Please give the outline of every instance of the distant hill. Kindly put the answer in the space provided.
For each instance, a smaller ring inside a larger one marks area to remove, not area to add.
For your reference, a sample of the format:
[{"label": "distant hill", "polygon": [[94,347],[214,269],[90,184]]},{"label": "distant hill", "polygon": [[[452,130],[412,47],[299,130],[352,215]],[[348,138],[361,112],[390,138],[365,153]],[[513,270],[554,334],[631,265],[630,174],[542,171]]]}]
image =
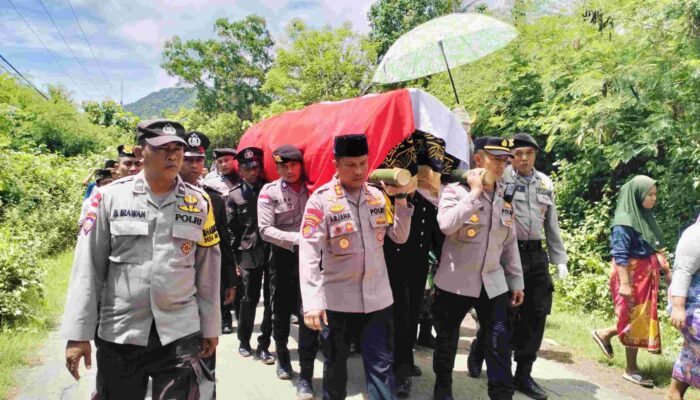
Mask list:
[{"label": "distant hill", "polygon": [[182,108],[193,108],[196,97],[196,90],[192,88],[166,88],[149,94],[133,103],[125,105],[124,109],[131,112],[143,119],[162,116],[166,110],[176,111]]}]

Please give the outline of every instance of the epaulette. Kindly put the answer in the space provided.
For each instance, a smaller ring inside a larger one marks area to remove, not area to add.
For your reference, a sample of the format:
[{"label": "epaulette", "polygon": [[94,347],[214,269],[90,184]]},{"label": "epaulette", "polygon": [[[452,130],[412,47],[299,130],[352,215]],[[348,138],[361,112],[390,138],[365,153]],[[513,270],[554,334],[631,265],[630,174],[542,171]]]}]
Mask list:
[{"label": "epaulette", "polygon": [[121,184],[132,181],[137,176],[135,175],[129,175],[131,176],[121,177],[113,181],[111,184]]},{"label": "epaulette", "polygon": [[206,193],[203,188],[200,187],[189,183],[188,182],[184,182],[186,187],[200,193],[200,194],[204,194]]},{"label": "epaulette", "polygon": [[541,172],[537,171],[538,176],[542,182],[542,187],[547,189],[551,191],[553,191],[553,183],[549,177],[545,174]]}]

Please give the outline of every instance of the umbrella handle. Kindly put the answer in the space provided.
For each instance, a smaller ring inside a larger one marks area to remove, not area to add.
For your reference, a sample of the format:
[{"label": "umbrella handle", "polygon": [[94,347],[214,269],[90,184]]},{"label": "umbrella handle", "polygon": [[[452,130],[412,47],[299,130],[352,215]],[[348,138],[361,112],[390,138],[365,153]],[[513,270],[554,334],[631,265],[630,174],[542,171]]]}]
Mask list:
[{"label": "umbrella handle", "polygon": [[451,85],[458,105],[460,102],[455,85],[454,81],[444,50],[443,43],[442,41],[438,41],[439,46],[441,51],[441,53],[445,62],[447,70],[450,79]]}]

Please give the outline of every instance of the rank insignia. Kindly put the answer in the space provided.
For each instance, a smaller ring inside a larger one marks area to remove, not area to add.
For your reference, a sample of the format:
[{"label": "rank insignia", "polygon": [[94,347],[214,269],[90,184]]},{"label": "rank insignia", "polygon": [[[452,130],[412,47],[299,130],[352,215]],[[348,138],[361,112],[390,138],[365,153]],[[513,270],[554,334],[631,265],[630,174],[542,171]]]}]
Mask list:
[{"label": "rank insignia", "polygon": [[350,247],[350,242],[348,239],[344,238],[341,238],[338,243],[340,248],[342,249],[346,249]]},{"label": "rank insignia", "polygon": [[381,203],[381,199],[375,196],[370,195],[367,200],[367,204],[370,205],[380,205]]},{"label": "rank insignia", "polygon": [[334,186],[335,192],[335,193],[337,197],[343,197],[344,195],[344,193],[340,185],[338,184]]},{"label": "rank insignia", "polygon": [[192,248],[190,241],[186,241],[181,247],[183,254],[187,255],[191,252]]},{"label": "rank insignia", "polygon": [[185,212],[194,213],[198,213],[202,211],[197,207],[196,206],[198,203],[197,197],[193,195],[186,195],[183,200],[186,203],[177,207],[181,210]]},{"label": "rank insignia", "polygon": [[376,218],[375,222],[378,224],[385,224],[386,222],[386,218],[382,216],[380,216]]},{"label": "rank insignia", "polygon": [[466,233],[467,237],[472,238],[473,238],[477,235],[477,231],[476,230],[472,228],[468,228],[466,231]]},{"label": "rank insignia", "polygon": [[512,204],[509,202],[505,202],[504,205],[505,208],[508,209],[512,209]]},{"label": "rank insignia", "polygon": [[473,214],[470,218],[470,221],[474,223],[478,223],[480,220],[479,216],[477,214]]},{"label": "rank insignia", "polygon": [[330,211],[337,214],[342,212],[345,210],[345,206],[341,204],[337,203],[332,206],[331,205]]}]

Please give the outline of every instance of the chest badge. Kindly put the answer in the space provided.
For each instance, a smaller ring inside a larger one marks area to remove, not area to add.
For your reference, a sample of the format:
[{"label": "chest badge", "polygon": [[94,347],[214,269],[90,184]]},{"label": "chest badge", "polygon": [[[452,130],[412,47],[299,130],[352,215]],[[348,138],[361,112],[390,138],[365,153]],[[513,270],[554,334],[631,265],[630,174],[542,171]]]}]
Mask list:
[{"label": "chest badge", "polygon": [[505,208],[508,209],[512,209],[512,204],[509,202],[505,202],[504,205]]},{"label": "chest badge", "polygon": [[330,211],[337,214],[342,212],[345,210],[345,206],[339,203],[337,203],[330,207]]},{"label": "chest badge", "polygon": [[351,233],[354,232],[353,225],[351,222],[347,222],[345,225],[345,228],[347,233]]},{"label": "chest badge", "polygon": [[474,223],[478,223],[480,220],[479,216],[477,214],[473,214],[470,218],[470,221]]},{"label": "chest badge", "polygon": [[341,238],[338,244],[341,249],[346,249],[350,247],[350,242],[348,239],[344,238],[342,238],[342,240]]},{"label": "chest badge", "polygon": [[379,197],[372,195],[370,195],[367,200],[367,204],[372,206],[379,205],[381,204],[381,200]]},{"label": "chest badge", "polygon": [[384,232],[377,232],[376,237],[376,238],[379,243],[383,243],[384,241]]},{"label": "chest badge", "polygon": [[198,213],[202,211],[197,207],[196,207],[198,203],[197,197],[193,195],[186,195],[183,200],[185,204],[178,207],[181,210],[185,212],[194,213]]},{"label": "chest badge", "polygon": [[385,224],[386,222],[386,218],[382,216],[380,216],[375,219],[376,224]]},{"label": "chest badge", "polygon": [[181,249],[184,255],[188,255],[191,252],[192,248],[190,241],[186,241],[181,247]]},{"label": "chest badge", "polygon": [[472,238],[473,238],[477,235],[477,231],[476,230],[472,228],[468,228],[466,231],[466,233],[467,237]]},{"label": "chest badge", "polygon": [[342,233],[343,233],[343,228],[339,225],[337,225],[333,228],[334,232],[333,230],[334,235],[338,235]]}]

